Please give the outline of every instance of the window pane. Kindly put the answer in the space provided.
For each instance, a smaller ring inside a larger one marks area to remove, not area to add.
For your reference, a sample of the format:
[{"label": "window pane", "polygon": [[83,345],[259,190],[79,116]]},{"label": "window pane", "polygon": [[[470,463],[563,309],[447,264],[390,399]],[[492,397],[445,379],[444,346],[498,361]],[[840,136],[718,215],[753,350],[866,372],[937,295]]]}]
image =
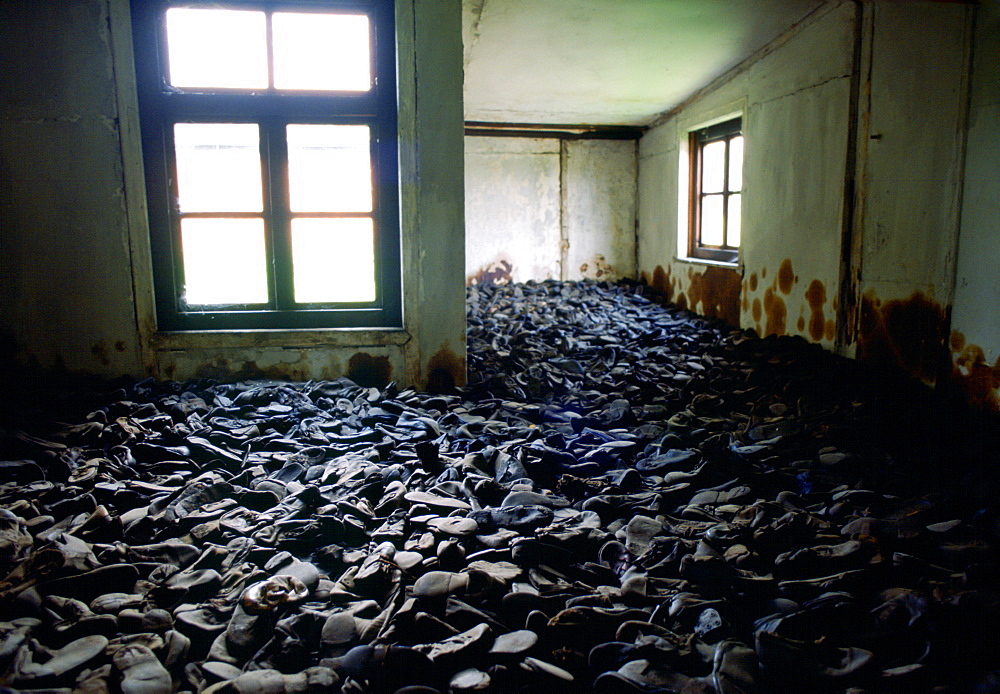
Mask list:
[{"label": "window pane", "polygon": [[301,303],[354,302],[369,302],[375,299],[374,233],[372,220],[368,218],[335,219],[298,218],[291,221],[295,301]]},{"label": "window pane", "polygon": [[182,250],[185,279],[184,301],[189,305],[238,304],[258,304],[268,302],[268,294],[265,255],[264,227],[262,219],[189,219],[181,219]]},{"label": "window pane", "polygon": [[742,174],[744,143],[744,137],[738,136],[731,139],[730,144],[729,173],[729,191],[740,191],[742,188]]},{"label": "window pane", "polygon": [[295,124],[287,126],[289,183],[291,208],[293,212],[370,212],[372,208],[372,192],[369,141],[369,130],[368,126]]},{"label": "window pane", "polygon": [[701,245],[708,246],[721,246],[723,242],[723,195],[710,195],[702,198],[701,240]]},{"label": "window pane", "polygon": [[171,85],[183,88],[268,88],[266,35],[266,20],[264,12],[210,9],[170,8],[166,13],[169,73]]},{"label": "window pane", "polygon": [[274,87],[281,89],[334,90],[341,91],[367,91],[371,87],[368,16],[362,15],[300,13],[277,13],[273,15],[272,22],[274,49]]},{"label": "window pane", "polygon": [[728,204],[727,231],[727,245],[731,247],[739,247],[741,238],[741,195],[736,194],[729,197]]},{"label": "window pane", "polygon": [[706,145],[702,148],[702,192],[709,193],[722,192],[723,188],[725,163],[725,141],[720,140]]},{"label": "window pane", "polygon": [[225,124],[179,123],[174,125],[179,210],[183,212],[259,212],[263,210],[258,124]]}]

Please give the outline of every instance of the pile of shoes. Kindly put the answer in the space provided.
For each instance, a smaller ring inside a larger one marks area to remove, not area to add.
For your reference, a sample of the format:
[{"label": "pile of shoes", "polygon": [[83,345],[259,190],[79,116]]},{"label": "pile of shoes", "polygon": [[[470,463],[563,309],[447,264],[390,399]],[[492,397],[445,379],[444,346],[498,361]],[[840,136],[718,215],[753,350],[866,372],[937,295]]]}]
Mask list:
[{"label": "pile of shoes", "polygon": [[469,288],[469,388],[443,395],[349,381],[137,382],[4,425],[0,439],[0,688],[57,692],[634,692],[850,692],[994,691],[1000,680],[1000,580],[995,500],[924,482],[872,432],[870,407],[853,364],[793,338],[759,338],[651,303],[634,284],[548,283]]}]

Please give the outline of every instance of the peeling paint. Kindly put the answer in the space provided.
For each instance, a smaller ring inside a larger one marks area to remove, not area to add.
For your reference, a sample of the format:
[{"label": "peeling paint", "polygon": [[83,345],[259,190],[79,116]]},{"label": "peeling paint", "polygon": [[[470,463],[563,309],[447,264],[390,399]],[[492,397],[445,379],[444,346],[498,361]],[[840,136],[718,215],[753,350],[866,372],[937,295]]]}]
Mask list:
[{"label": "peeling paint", "polygon": [[514,268],[513,263],[509,257],[501,256],[491,263],[482,267],[478,272],[465,278],[467,286],[490,284],[502,285],[507,284],[512,281],[512,275]]},{"label": "peeling paint", "polygon": [[607,262],[603,254],[596,254],[587,262],[582,263],[579,269],[581,276],[586,279],[612,281],[618,278],[618,274],[613,266]]}]

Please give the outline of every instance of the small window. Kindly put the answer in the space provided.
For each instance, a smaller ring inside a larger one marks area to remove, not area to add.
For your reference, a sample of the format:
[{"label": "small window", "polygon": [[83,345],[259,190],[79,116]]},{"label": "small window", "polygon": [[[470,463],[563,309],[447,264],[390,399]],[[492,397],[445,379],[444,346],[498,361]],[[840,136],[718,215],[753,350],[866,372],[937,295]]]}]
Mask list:
[{"label": "small window", "polygon": [[744,140],[741,129],[741,118],[731,120],[690,133],[691,183],[689,257],[726,262],[737,262],[741,236],[742,175]]},{"label": "small window", "polygon": [[224,3],[184,0],[146,0],[132,3],[140,115],[143,140],[158,326],[162,330],[360,327],[400,327],[401,305],[393,1],[373,0],[363,3],[334,0],[240,0]]}]

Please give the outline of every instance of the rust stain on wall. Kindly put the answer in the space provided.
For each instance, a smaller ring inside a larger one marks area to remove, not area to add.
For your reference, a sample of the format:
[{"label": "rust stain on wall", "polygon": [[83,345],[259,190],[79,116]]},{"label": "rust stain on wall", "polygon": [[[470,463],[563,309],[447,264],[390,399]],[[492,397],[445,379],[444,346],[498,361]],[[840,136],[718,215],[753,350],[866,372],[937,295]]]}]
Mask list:
[{"label": "rust stain on wall", "polygon": [[952,331],[949,340],[949,344],[953,357],[953,366],[949,378],[952,386],[959,391],[965,402],[974,407],[1000,413],[1000,356],[996,359],[993,365],[987,363],[984,351],[979,345],[967,344],[965,336],[957,331]]},{"label": "rust stain on wall", "polygon": [[735,326],[739,326],[739,318],[742,280],[738,271],[734,269],[714,266],[710,266],[700,273],[689,270],[690,283],[688,292],[691,309],[709,318],[719,318]]},{"label": "rust stain on wall", "polygon": [[761,279],[766,279],[767,275],[767,270],[766,266],[761,268]]},{"label": "rust stain on wall", "polygon": [[758,286],[758,278],[756,273],[751,273],[749,280],[749,285],[750,291],[756,291]]},{"label": "rust stain on wall", "polygon": [[664,296],[668,301],[672,299],[676,284],[676,279],[672,277],[671,269],[669,267],[664,274],[662,266],[658,266],[654,271],[653,280],[653,286],[662,292]]},{"label": "rust stain on wall", "polygon": [[[762,306],[760,298],[754,298],[752,302],[751,312],[753,319],[756,323],[760,322],[762,315]],[[759,327],[758,330],[759,333]]]},{"label": "rust stain on wall", "polygon": [[824,336],[826,340],[831,341],[835,340],[836,332],[836,325],[835,320],[829,318],[826,322],[824,330]]},{"label": "rust stain on wall", "polygon": [[[261,366],[254,360],[237,360],[231,361],[223,356],[219,356],[200,365],[195,373],[194,378],[209,378],[225,382],[231,382],[255,379],[267,379],[297,381],[305,381],[313,377],[304,366],[291,363],[284,363]],[[172,379],[177,371],[175,365],[169,365],[165,370],[167,377]],[[321,378],[334,378],[325,368]]]},{"label": "rust stain on wall", "polygon": [[763,304],[766,321],[764,335],[784,335],[786,330],[786,307],[782,298],[775,293],[773,289],[769,288],[765,291]]},{"label": "rust stain on wall", "polygon": [[791,291],[796,279],[793,269],[791,260],[787,258],[781,262],[777,276],[777,287],[783,294],[788,295]]},{"label": "rust stain on wall", "polygon": [[497,260],[483,267],[476,273],[467,277],[466,281],[466,285],[499,284],[497,285],[507,284],[512,281],[513,262],[506,258],[498,258]]},{"label": "rust stain on wall", "polygon": [[[824,311],[824,307],[826,302],[826,292],[825,285],[818,280],[813,279],[805,292],[805,296],[811,311],[809,322],[809,334],[813,341],[819,341],[823,339],[826,329],[826,320]],[[803,328],[800,326],[798,331],[802,332]]]},{"label": "rust stain on wall", "polygon": [[446,346],[442,346],[429,360],[427,366],[427,376],[426,391],[433,393],[445,393],[454,392],[455,388],[465,383],[465,363]]},{"label": "rust stain on wall", "polygon": [[359,352],[352,356],[348,362],[347,378],[362,386],[382,388],[391,381],[392,371],[392,366],[387,356],[380,356],[376,357],[364,352]]},{"label": "rust stain on wall", "polygon": [[91,347],[91,353],[105,366],[110,365],[110,361],[107,348],[103,341]]},{"label": "rust stain on wall", "polygon": [[682,291],[678,296],[677,300],[675,304],[677,307],[683,310],[688,310],[688,301],[686,296]]},{"label": "rust stain on wall", "polygon": [[882,368],[897,368],[929,385],[935,384],[947,368],[948,344],[947,330],[950,323],[950,311],[918,291],[907,298],[882,302],[871,290],[862,295],[858,335],[858,359],[864,362]]},{"label": "rust stain on wall", "polygon": [[966,345],[966,339],[964,334],[958,331],[953,330],[949,338],[949,346],[952,353],[960,353]]},{"label": "rust stain on wall", "polygon": [[805,330],[805,321],[804,317],[801,313],[797,321],[797,328],[800,333]]}]

